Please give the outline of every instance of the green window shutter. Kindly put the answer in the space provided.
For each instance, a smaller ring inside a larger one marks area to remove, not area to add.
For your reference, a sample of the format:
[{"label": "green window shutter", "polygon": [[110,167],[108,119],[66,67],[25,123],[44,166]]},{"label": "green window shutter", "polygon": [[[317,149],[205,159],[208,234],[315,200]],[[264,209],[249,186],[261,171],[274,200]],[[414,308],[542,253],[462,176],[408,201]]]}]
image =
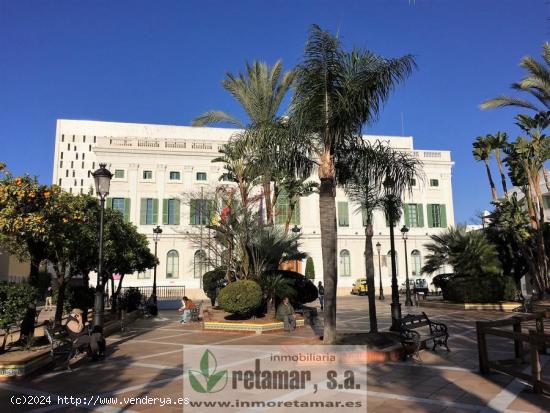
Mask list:
[{"label": "green window shutter", "polygon": [[211,224],[214,222],[216,214],[215,203],[213,200],[209,200],[211,201],[208,201],[209,220],[209,224]]},{"label": "green window shutter", "polygon": [[423,205],[421,204],[416,204],[417,214],[418,227],[424,227],[424,220]]},{"label": "green window shutter", "polygon": [[180,225],[180,201],[179,199],[175,199],[174,202],[174,225]]},{"label": "green window shutter", "polygon": [[153,199],[153,209],[152,224],[156,225],[158,222],[158,199]]},{"label": "green window shutter", "polygon": [[428,226],[429,228],[433,228],[434,227],[433,210],[433,205],[431,204],[427,204],[427,210]]},{"label": "green window shutter", "polygon": [[140,204],[140,225],[145,225],[146,223],[147,203],[147,199],[145,198],[141,198]]},{"label": "green window shutter", "polygon": [[130,211],[131,199],[129,198],[125,198],[124,207],[124,218],[125,222],[129,222],[130,220]]},{"label": "green window shutter", "polygon": [[281,225],[285,223],[286,219],[288,204],[288,199],[285,193],[282,192],[278,195],[275,207],[275,224],[277,225]]},{"label": "green window shutter", "polygon": [[195,225],[197,224],[196,219],[196,199],[195,201],[194,199],[190,201],[190,225]]},{"label": "green window shutter", "polygon": [[107,209],[111,209],[112,207],[112,198],[108,197],[107,196],[105,205]]},{"label": "green window shutter", "polygon": [[362,222],[363,227],[366,227],[368,223],[368,214],[366,208],[361,208]]},{"label": "green window shutter", "polygon": [[410,222],[409,211],[412,205],[408,204],[404,204],[404,216],[405,226],[409,227],[410,229]]},{"label": "green window shutter", "polygon": [[168,218],[168,206],[169,200],[167,199],[163,199],[163,208],[162,219],[162,223],[163,225],[167,225],[169,221]]},{"label": "green window shutter", "polygon": [[346,202],[338,202],[338,225],[344,227],[345,227],[349,226],[349,222],[348,203]]},{"label": "green window shutter", "polygon": [[440,223],[442,228],[447,228],[446,210],[446,206],[445,204],[441,204],[440,207],[440,214],[441,218],[440,219]]},{"label": "green window shutter", "polygon": [[294,207],[294,210],[291,219],[291,223],[294,225],[300,225],[300,199],[298,199]]}]

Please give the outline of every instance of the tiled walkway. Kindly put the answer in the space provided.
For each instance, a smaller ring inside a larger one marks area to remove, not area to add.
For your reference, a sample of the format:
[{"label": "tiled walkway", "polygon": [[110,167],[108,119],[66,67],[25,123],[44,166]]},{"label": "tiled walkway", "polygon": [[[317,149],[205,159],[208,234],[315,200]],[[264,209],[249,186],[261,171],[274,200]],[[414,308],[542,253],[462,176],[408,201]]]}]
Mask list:
[{"label": "tiled walkway", "polygon": [[[108,403],[100,407],[74,408],[57,405],[57,396],[143,397],[181,397],[183,385],[184,346],[187,352],[202,349],[201,345],[258,345],[319,344],[319,338],[311,327],[300,329],[292,334],[274,333],[260,335],[202,332],[198,325],[179,326],[177,312],[164,312],[155,320],[137,320],[125,334],[110,337],[108,341],[108,356],[106,360],[95,364],[84,360],[76,364],[72,372],[51,372],[13,383],[0,383],[0,406],[3,411],[33,411],[37,412],[56,411],[100,411],[105,412],[128,411],[141,411],[182,412],[182,406],[135,405],[121,406]],[[432,319],[446,323],[450,330],[449,345],[452,351],[422,352],[423,363],[405,362],[368,365],[368,412],[550,412],[550,397],[534,395],[523,383],[501,374],[481,376],[477,373],[477,351],[475,337],[475,320],[502,318],[504,313],[452,311],[424,309]],[[368,332],[367,297],[341,297],[338,302],[338,332]],[[9,400],[15,395],[53,396],[51,405],[15,406]],[[511,357],[513,346],[505,340],[491,341],[492,357],[502,359]],[[378,302],[379,329],[385,330],[390,326],[389,300]],[[550,361],[545,358],[546,370],[550,370]]]}]

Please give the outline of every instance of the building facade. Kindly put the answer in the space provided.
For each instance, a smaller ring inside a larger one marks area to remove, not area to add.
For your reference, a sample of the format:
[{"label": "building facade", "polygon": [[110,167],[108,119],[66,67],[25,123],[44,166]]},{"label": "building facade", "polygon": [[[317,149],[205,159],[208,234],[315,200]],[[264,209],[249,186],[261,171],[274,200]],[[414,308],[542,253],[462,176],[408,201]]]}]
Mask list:
[{"label": "building facade", "polygon": [[[211,191],[217,186],[224,171],[222,164],[210,162],[218,155],[218,151],[237,130],[232,129],[72,120],[58,120],[56,128],[53,183],[72,193],[89,193],[94,185],[92,173],[103,162],[113,174],[108,202],[108,206],[119,210],[149,238],[153,251],[153,228],[160,225],[163,230],[158,245],[157,285],[185,286],[190,295],[200,295],[202,266],[201,251],[189,240],[190,234],[195,233],[202,218],[197,215],[196,200],[184,201],[203,191]],[[411,278],[432,278],[419,275],[426,252],[424,245],[429,241],[429,237],[454,224],[454,218],[451,177],[453,163],[449,151],[418,150],[413,148],[413,137],[365,136],[366,140],[379,140],[398,150],[410,152],[422,161],[424,176],[417,179],[412,194],[405,194],[403,215],[396,227],[396,253],[399,284],[404,283],[406,263]],[[338,235],[338,280],[339,292],[347,294],[355,280],[364,277],[364,226],[361,212],[347,198],[343,190],[338,189],[336,196]],[[322,279],[323,273],[319,219],[318,196],[313,195],[301,199],[294,222],[301,231],[301,249],[309,254],[314,263],[316,282]],[[381,257],[374,253],[377,288],[380,262],[382,281],[388,295],[391,278],[389,228],[382,212],[376,211],[374,221],[374,243],[381,243]],[[124,286],[152,285],[152,270],[145,273],[125,275]],[[405,223],[410,229],[407,242],[407,262],[405,262],[404,242],[399,231]]]}]

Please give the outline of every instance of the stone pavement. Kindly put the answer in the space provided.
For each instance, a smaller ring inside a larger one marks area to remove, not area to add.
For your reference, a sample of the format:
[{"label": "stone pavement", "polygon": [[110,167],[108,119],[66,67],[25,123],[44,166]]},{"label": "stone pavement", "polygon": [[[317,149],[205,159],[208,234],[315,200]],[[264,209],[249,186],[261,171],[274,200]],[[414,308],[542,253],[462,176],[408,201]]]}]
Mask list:
[{"label": "stone pavement", "polygon": [[[109,337],[107,360],[96,363],[82,360],[73,365],[73,372],[59,371],[49,372],[16,382],[0,383],[0,406],[3,411],[27,411],[40,412],[53,411],[74,412],[87,411],[116,412],[120,411],[167,412],[185,411],[185,407],[129,404],[123,406],[110,400],[102,399],[103,405],[72,407],[58,405],[58,396],[107,397],[182,397],[184,357],[198,358],[203,345],[229,345],[233,346],[262,345],[319,344],[318,333],[308,326],[291,334],[280,332],[259,335],[209,332],[202,331],[199,324],[180,326],[176,311],[164,311],[157,320],[145,319],[130,325],[126,333]],[[424,309],[432,319],[446,323],[449,327],[451,353],[439,349],[436,353],[424,350],[421,354],[423,362],[399,362],[368,365],[368,412],[550,412],[550,397],[534,395],[527,386],[511,377],[495,373],[483,377],[477,373],[477,351],[475,335],[475,321],[501,318],[508,315],[501,313]],[[367,297],[338,297],[338,329],[339,333],[368,331]],[[490,340],[491,358],[512,358],[513,345],[505,339]],[[51,396],[51,404],[16,406],[10,402],[12,396]],[[377,301],[380,330],[387,330],[390,324],[389,301]],[[545,357],[542,362],[547,363],[546,370],[550,370],[550,362]],[[423,310],[414,308],[409,312],[416,313]],[[268,411],[263,408],[250,411]],[[286,399],[296,397],[291,394]]]}]

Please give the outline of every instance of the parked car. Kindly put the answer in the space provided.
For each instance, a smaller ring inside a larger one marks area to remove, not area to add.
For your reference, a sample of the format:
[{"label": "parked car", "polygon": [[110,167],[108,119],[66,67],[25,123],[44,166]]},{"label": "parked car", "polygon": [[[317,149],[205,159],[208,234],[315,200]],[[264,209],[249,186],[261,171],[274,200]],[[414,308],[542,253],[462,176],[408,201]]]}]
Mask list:
[{"label": "parked car", "polygon": [[367,282],[366,278],[362,278],[358,279],[354,282],[352,287],[351,294],[356,295],[366,295],[367,293]]}]

